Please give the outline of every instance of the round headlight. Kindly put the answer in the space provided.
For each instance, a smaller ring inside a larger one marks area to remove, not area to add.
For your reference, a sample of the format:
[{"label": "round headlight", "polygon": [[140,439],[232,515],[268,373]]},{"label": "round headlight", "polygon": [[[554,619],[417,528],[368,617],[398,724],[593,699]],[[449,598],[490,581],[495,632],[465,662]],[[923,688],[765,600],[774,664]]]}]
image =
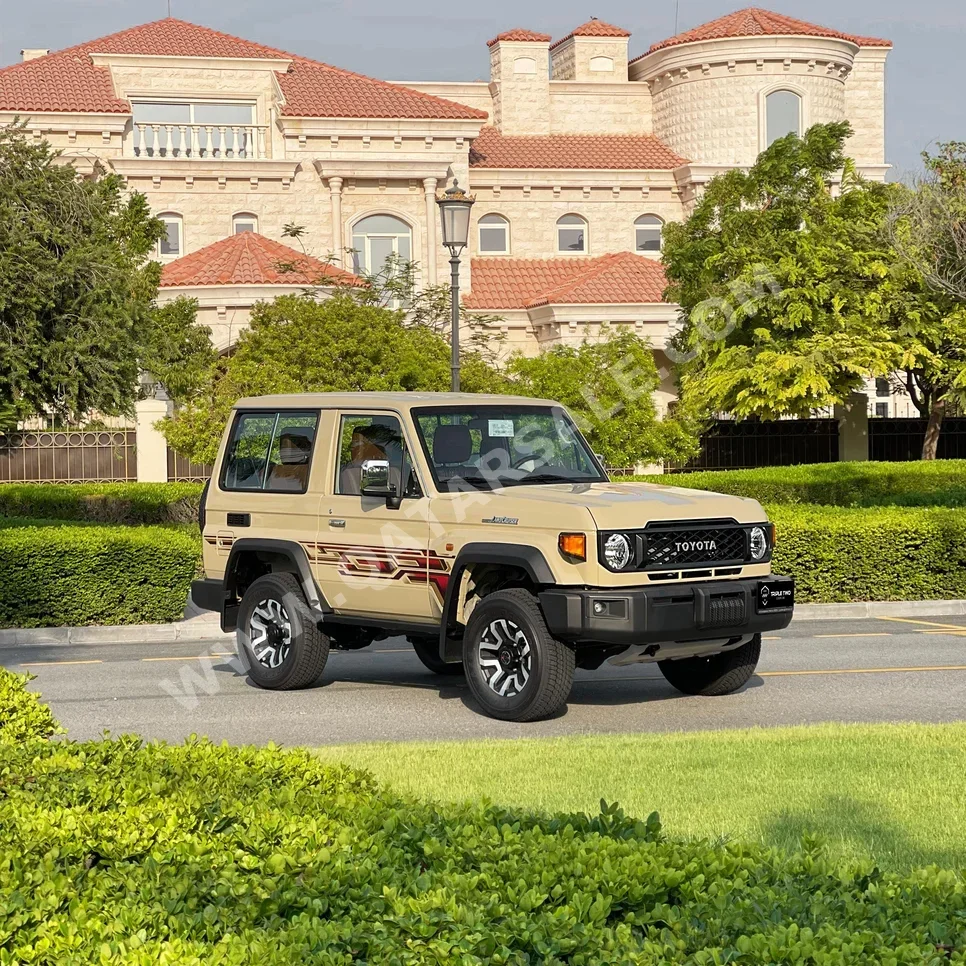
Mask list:
[{"label": "round headlight", "polygon": [[622,570],[631,562],[632,554],[630,540],[626,535],[617,533],[608,537],[604,544],[604,558],[607,565],[614,570]]},{"label": "round headlight", "polygon": [[765,529],[759,526],[751,528],[750,535],[750,551],[752,559],[758,561],[764,558],[768,549],[768,541]]}]

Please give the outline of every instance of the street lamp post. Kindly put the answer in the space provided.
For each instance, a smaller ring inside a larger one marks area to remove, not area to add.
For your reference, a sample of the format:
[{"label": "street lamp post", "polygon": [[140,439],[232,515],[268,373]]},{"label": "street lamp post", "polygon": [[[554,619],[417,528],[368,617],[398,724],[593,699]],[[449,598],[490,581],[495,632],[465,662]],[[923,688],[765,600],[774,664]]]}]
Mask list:
[{"label": "street lamp post", "polygon": [[451,282],[451,388],[453,392],[460,392],[459,321],[459,279],[460,253],[467,246],[469,229],[470,211],[475,201],[475,197],[466,194],[458,185],[458,181],[454,179],[453,186],[437,197],[441,217],[443,245],[450,250]]}]

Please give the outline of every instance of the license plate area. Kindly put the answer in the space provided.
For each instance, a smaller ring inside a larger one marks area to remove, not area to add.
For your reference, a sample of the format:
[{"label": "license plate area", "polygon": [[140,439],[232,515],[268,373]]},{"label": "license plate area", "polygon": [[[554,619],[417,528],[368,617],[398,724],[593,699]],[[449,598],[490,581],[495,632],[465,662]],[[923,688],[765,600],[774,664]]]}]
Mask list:
[{"label": "license plate area", "polygon": [[758,612],[782,609],[788,609],[794,606],[795,599],[794,580],[786,579],[763,580],[759,582],[756,594],[756,608]]}]

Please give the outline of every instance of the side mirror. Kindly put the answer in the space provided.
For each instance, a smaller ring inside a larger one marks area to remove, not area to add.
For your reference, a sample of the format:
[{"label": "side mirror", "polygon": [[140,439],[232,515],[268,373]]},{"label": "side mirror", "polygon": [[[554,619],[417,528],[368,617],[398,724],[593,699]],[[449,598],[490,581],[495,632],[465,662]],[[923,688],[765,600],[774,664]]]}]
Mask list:
[{"label": "side mirror", "polygon": [[389,464],[388,460],[369,459],[362,462],[361,469],[360,491],[362,495],[382,497],[390,495],[389,476]]}]

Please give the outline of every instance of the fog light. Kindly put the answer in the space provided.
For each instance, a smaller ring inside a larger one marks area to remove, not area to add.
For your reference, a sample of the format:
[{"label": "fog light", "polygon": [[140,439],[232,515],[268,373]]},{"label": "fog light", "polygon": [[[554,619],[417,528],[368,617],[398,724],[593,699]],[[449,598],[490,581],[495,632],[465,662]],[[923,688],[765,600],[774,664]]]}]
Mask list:
[{"label": "fog light", "polygon": [[606,612],[606,607],[604,603],[598,601],[594,603],[593,608],[595,614],[600,615]]}]

